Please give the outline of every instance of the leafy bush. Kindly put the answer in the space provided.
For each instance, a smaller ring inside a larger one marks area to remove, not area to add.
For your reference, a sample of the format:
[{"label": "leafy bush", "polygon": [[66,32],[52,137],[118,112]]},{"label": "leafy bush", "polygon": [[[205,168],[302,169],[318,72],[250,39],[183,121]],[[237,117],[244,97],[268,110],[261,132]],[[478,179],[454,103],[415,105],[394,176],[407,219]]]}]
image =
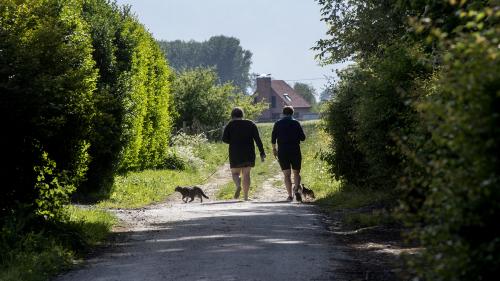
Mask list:
[{"label": "leafy bush", "polygon": [[354,55],[359,66],[344,73],[335,88],[335,98],[330,102],[325,115],[332,138],[332,151],[328,156],[335,174],[349,183],[364,184],[369,180],[381,185],[385,180],[393,187],[392,176],[399,177],[398,192],[402,205],[399,213],[408,226],[412,228],[412,237],[421,243],[424,249],[408,263],[417,280],[491,280],[497,275],[500,267],[500,231],[495,220],[500,212],[500,201],[498,159],[500,79],[498,39],[500,35],[498,1],[400,1],[395,5],[386,1],[364,1],[318,0],[323,6],[324,20],[332,24],[329,33],[332,37],[318,42],[317,50],[326,62],[335,62]]},{"label": "leafy bush", "polygon": [[[405,192],[402,214],[411,225],[415,227],[414,237],[419,239],[426,250],[412,263],[417,275],[429,280],[490,280],[497,275],[500,267],[500,231],[497,220],[500,213],[500,189],[500,174],[498,168],[500,150],[498,144],[500,129],[498,125],[500,121],[500,52],[497,45],[500,32],[498,25],[500,14],[489,7],[478,11],[466,9],[458,11],[467,22],[450,38],[439,29],[432,30],[443,51],[443,64],[429,84],[428,96],[416,101],[415,106],[420,112],[422,129],[413,135],[416,148],[408,155],[413,169],[408,169],[401,187]],[[431,264],[434,270],[427,270]]]},{"label": "leafy bush", "polygon": [[202,150],[209,150],[212,146],[208,141],[204,134],[190,135],[182,132],[172,137],[172,145],[170,149],[169,159],[166,162],[166,168],[174,169],[178,169],[182,170],[188,168],[197,169],[202,168],[206,165],[202,155]]},{"label": "leafy bush", "polygon": [[174,79],[173,86],[174,103],[178,112],[175,123],[177,128],[181,128],[190,127],[189,134],[206,133],[213,130],[216,132],[210,135],[211,139],[215,138],[220,139],[222,130],[221,127],[229,120],[231,111],[233,107],[238,106],[243,108],[245,112],[245,118],[251,119],[257,117],[267,106],[264,102],[254,103],[252,97],[238,92],[236,88],[230,83],[219,85],[217,75],[213,69],[197,68],[182,72]]},{"label": "leafy bush", "polygon": [[331,135],[330,151],[322,154],[323,159],[327,161],[330,165],[330,170],[337,180],[342,180],[348,183],[359,186],[363,184],[367,174],[367,165],[365,157],[359,149],[358,141],[356,138],[356,124],[354,118],[354,113],[356,109],[356,104],[359,98],[359,94],[356,90],[356,83],[360,83],[364,74],[358,67],[352,67],[340,73],[341,79],[333,90],[335,98],[329,101],[326,106],[326,110],[323,114],[325,122],[326,131]]},{"label": "leafy bush", "polygon": [[[95,111],[92,98],[96,85],[97,73],[92,56],[91,39],[87,31],[87,26],[81,17],[81,1],[67,1],[63,4],[58,1],[45,0],[41,1],[28,0],[24,1],[15,1],[7,0],[0,3],[0,83],[0,117],[8,134],[0,138],[0,144],[5,150],[2,161],[6,167],[1,169],[5,189],[0,201],[1,209],[0,216],[7,215],[20,204],[29,208],[36,208],[33,203],[35,199],[44,200],[38,196],[41,190],[45,195],[62,190],[56,181],[72,186],[78,186],[84,179],[88,163],[88,148],[92,121]],[[41,206],[42,213],[49,214],[62,202]],[[50,183],[39,179],[40,173],[52,173]],[[44,196],[48,201],[57,198]],[[38,186],[43,188],[34,188],[38,181]],[[38,171],[34,171],[34,167],[39,167]],[[52,161],[58,164],[53,166]]]}]

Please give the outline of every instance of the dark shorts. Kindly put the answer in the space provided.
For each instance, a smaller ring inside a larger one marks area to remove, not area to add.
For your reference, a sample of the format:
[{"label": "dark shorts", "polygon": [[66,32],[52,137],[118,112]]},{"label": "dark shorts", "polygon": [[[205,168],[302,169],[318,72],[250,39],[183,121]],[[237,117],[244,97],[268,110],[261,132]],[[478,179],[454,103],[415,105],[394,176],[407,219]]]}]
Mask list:
[{"label": "dark shorts", "polygon": [[249,162],[244,162],[236,163],[230,162],[230,168],[238,168],[253,167],[255,166],[255,162],[253,160],[253,162],[251,161],[247,161]]},{"label": "dark shorts", "polygon": [[279,153],[278,158],[279,163],[282,170],[290,170],[288,169],[300,170],[301,168],[301,160],[302,160],[300,152],[298,153]]}]

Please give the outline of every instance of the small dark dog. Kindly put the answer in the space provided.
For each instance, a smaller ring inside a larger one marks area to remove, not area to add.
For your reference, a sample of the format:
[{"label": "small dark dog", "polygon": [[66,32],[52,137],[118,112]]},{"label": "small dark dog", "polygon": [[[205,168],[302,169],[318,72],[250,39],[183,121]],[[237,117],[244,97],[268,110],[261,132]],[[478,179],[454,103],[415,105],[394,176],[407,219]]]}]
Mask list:
[{"label": "small dark dog", "polygon": [[198,186],[186,187],[177,186],[174,191],[180,192],[182,195],[182,201],[186,204],[189,197],[191,203],[194,199],[196,197],[200,198],[201,204],[203,201],[203,197],[207,199],[209,199],[209,197],[204,194],[203,190],[199,187]]},{"label": "small dark dog", "polygon": [[301,184],[302,188],[302,194],[305,200],[306,199],[310,199],[308,200],[315,199],[315,196],[313,190],[306,188],[307,187],[303,184]]}]

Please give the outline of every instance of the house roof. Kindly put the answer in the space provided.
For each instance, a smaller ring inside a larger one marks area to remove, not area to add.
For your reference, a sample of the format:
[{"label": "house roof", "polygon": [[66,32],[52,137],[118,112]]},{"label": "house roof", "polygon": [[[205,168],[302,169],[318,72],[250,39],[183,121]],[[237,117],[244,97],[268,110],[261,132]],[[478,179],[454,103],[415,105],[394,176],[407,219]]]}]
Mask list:
[{"label": "house roof", "polygon": [[311,106],[304,98],[295,92],[293,88],[288,85],[285,81],[281,80],[271,80],[271,88],[275,95],[279,96],[283,102],[287,105],[291,105],[295,108],[310,108]]}]

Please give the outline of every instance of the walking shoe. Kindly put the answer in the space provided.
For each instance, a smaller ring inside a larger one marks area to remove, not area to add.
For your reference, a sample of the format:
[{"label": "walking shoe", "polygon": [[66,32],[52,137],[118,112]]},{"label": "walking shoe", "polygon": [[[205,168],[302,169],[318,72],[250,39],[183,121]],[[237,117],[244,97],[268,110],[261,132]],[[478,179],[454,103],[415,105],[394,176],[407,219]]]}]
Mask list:
[{"label": "walking shoe", "polygon": [[286,200],[291,202],[292,200],[293,202],[293,197],[291,196],[289,196]]},{"label": "walking shoe", "polygon": [[241,187],[237,187],[234,195],[234,199],[239,199],[240,195]]},{"label": "walking shoe", "polygon": [[301,194],[298,192],[297,193],[296,191],[295,196],[297,202],[302,202]]}]

